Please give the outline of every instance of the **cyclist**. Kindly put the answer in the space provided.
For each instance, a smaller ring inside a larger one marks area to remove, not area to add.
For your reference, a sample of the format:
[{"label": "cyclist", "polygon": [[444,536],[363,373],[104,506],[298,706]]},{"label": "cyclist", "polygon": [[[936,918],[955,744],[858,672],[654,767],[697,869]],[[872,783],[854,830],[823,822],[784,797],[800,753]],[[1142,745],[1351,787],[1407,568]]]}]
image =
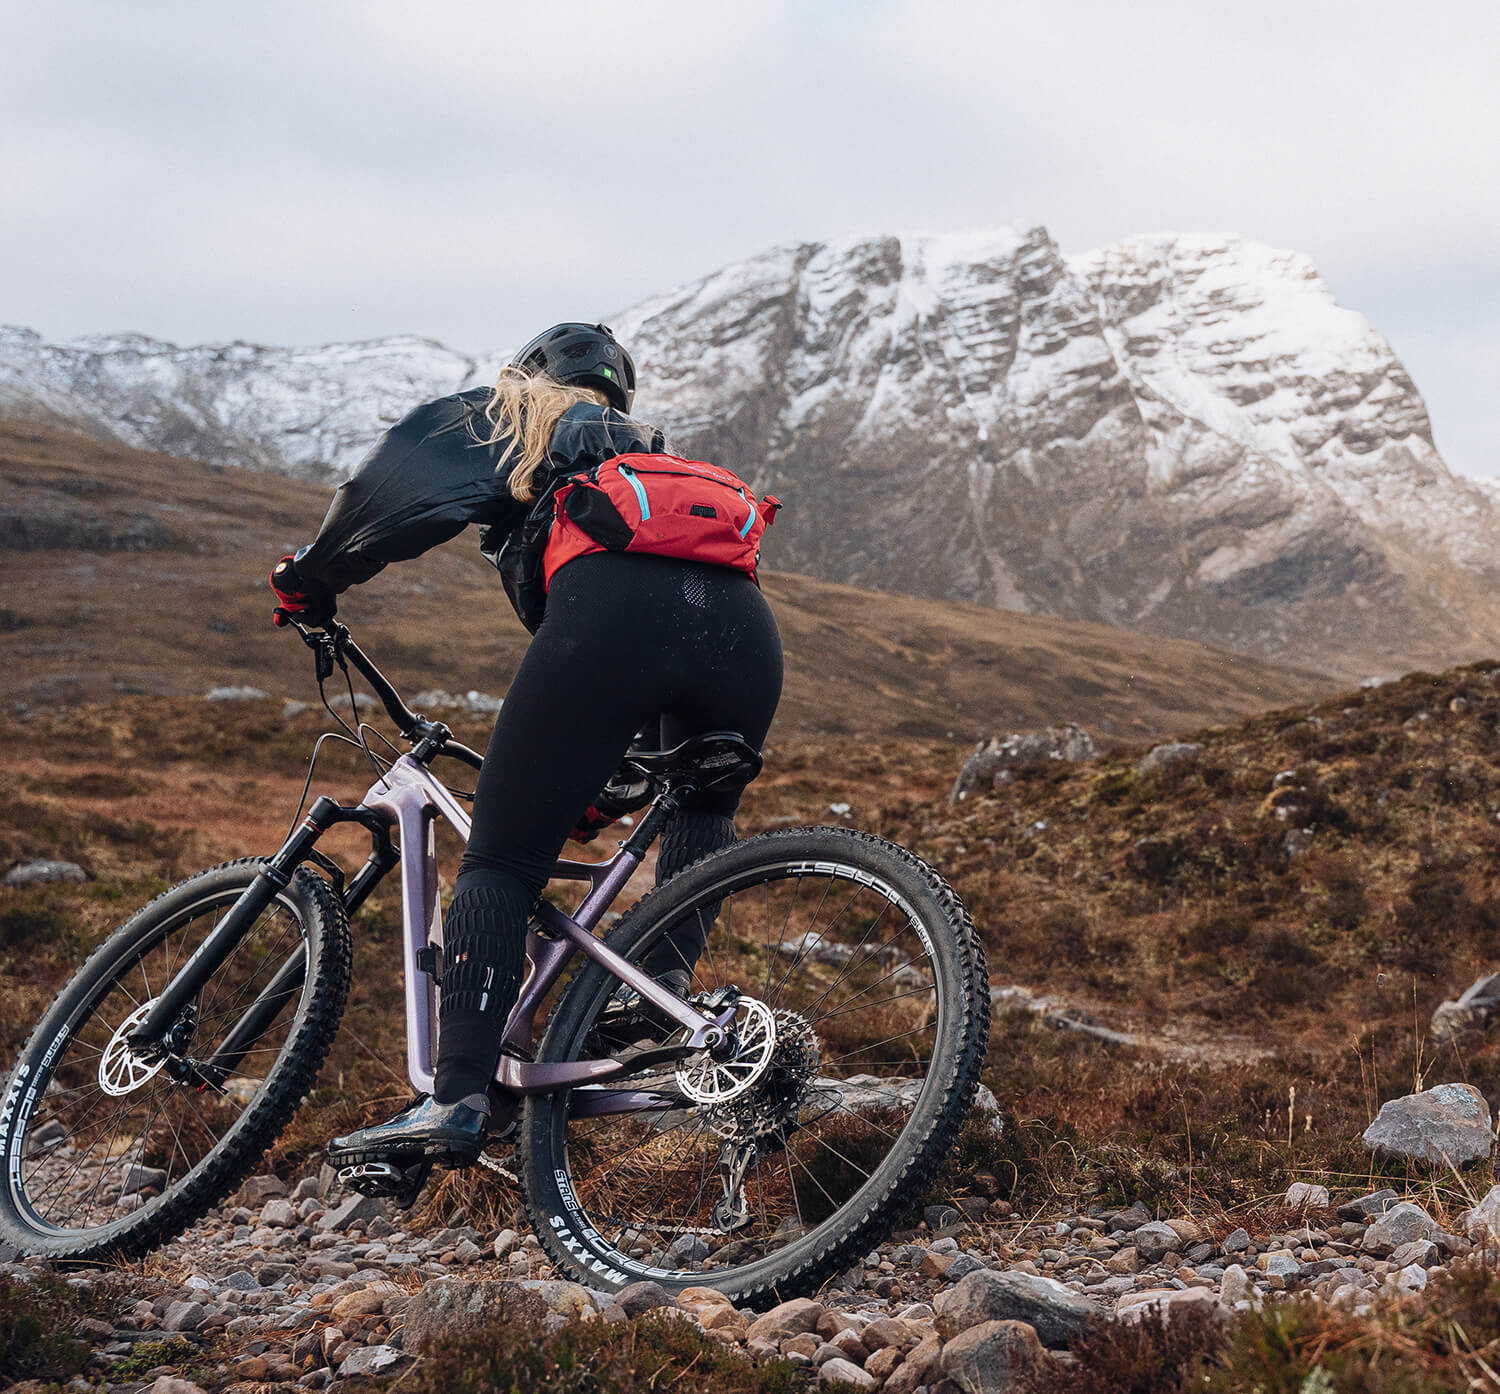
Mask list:
[{"label": "cyclist", "polygon": [[[632,358],[604,325],[565,323],[538,334],[502,371],[495,386],[453,394],[417,408],[387,432],[337,492],[315,540],[274,568],[278,620],[330,621],[339,593],[376,575],[386,564],[418,556],[477,522],[481,550],[498,568],[513,605],[534,637],[512,680],[487,748],[473,802],[472,829],[445,922],[434,1089],[389,1120],[330,1142],[335,1163],[432,1157],[454,1165],[473,1161],[484,1143],[502,1027],[517,998],[529,915],[570,832],[585,841],[626,807],[601,796],[636,734],[647,726],[664,749],[706,730],[736,730],[759,749],[777,707],[782,679],[781,643],[771,610],[751,577],[727,566],[634,552],[598,551],[566,561],[545,586],[541,563],[554,489],[562,479],[620,454],[664,451],[663,433],[630,418],[636,376]],[[732,841],[739,788],[698,793],[669,824],[660,842],[657,882]],[[643,967],[685,993],[704,929],[688,927]],[[624,1038],[629,1039],[629,1005],[620,1004]]]}]

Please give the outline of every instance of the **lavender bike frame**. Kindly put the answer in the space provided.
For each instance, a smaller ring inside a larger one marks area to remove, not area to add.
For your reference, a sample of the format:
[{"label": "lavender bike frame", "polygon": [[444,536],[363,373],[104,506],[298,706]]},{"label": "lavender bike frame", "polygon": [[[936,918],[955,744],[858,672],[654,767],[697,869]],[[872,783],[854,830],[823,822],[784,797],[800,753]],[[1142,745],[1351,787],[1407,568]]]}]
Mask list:
[{"label": "lavender bike frame", "polygon": [[[393,823],[400,837],[408,1075],[415,1090],[430,1094],[434,1081],[436,983],[421,967],[418,955],[441,938],[435,820],[441,815],[467,842],[471,820],[442,782],[412,755],[402,756],[367,792],[362,806]],[[590,882],[590,888],[571,917],[544,901],[538,915],[549,934],[528,930],[526,949],[528,971],[518,1000],[505,1025],[502,1038],[506,1046],[530,1055],[536,1010],[577,951],[594,960],[689,1033],[678,1047],[683,1057],[719,1042],[736,1014],[732,1006],[716,1019],[706,1016],[613,952],[591,931],[638,867],[642,858],[623,847],[613,858],[598,864],[558,860],[553,877]],[[640,1071],[640,1065],[614,1058],[552,1064],[533,1063],[502,1053],[494,1081],[502,1093],[521,1096],[609,1082]],[[578,1116],[662,1108],[663,1095],[636,1091],[589,1090],[574,1096],[572,1110]]]}]

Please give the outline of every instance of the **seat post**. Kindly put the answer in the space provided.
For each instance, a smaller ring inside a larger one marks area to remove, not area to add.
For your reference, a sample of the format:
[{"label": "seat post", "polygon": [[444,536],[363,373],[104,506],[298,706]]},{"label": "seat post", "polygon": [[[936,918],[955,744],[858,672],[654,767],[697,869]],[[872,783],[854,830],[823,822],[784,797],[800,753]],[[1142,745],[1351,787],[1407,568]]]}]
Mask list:
[{"label": "seat post", "polygon": [[641,859],[660,833],[665,824],[680,808],[679,790],[687,791],[683,786],[669,785],[653,802],[629,836],[621,845],[623,851]]}]

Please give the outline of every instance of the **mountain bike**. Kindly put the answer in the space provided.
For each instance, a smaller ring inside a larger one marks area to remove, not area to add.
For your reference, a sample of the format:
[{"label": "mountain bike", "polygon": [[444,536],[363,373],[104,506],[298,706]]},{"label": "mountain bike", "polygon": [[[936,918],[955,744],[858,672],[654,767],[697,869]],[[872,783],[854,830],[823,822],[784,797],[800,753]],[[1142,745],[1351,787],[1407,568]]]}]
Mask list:
[{"label": "mountain bike", "polygon": [[[981,944],[961,901],[933,868],[897,845],[851,828],[805,827],[756,835],[709,855],[643,896],[601,937],[594,932],[682,800],[694,791],[755,776],[761,756],[735,733],[718,732],[626,759],[652,799],[607,861],[559,860],[554,877],[585,884],[571,914],[541,898],[527,932],[527,967],[493,1083],[489,1153],[512,1159],[532,1226],[558,1268],[605,1291],[650,1278],[673,1290],[706,1283],[751,1306],[811,1290],[883,1240],[925,1193],[974,1099],[988,1035],[988,992]],[[439,817],[466,838],[464,799],[431,769],[440,756],[482,764],[444,725],[413,712],[342,624],[298,629],[315,654],[319,691],[336,668],[363,675],[410,749],[378,758],[361,723],[318,738],[292,833],[271,857],[230,862],[188,878],[145,906],[103,943],[60,993],[20,1054],[0,1114],[0,1240],[54,1259],[139,1255],[177,1234],[238,1187],[288,1122],[314,1083],[339,1026],[351,977],[350,919],[389,872],[400,870],[407,1069],[414,1090],[431,1091],[443,940],[434,824]],[[308,798],[322,741],[355,738],[378,775],[359,804]],[[412,1201],[427,1169],[371,1162],[343,1173],[352,1188]],[[352,877],[316,845],[329,829],[346,823],[369,832],[369,857]],[[633,991],[645,1032],[628,1043],[603,1028]],[[675,952],[688,985],[679,993],[640,967]]]}]

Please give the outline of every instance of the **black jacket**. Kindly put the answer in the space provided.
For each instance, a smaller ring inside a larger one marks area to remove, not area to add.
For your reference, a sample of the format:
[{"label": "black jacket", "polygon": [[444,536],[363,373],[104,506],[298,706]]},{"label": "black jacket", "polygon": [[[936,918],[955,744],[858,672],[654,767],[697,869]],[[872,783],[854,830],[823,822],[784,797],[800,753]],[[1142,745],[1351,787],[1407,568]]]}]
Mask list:
[{"label": "black jacket", "polygon": [[482,387],[436,400],[415,409],[384,434],[335,495],[315,540],[296,554],[297,576],[337,593],[370,579],[389,563],[413,558],[456,536],[472,523],[481,524],[480,551],[498,568],[512,604],[528,630],[536,631],[546,602],[541,560],[552,515],[551,494],[562,478],[622,453],[663,451],[662,433],[611,409],[583,402],[569,409],[552,432],[548,462],[536,473],[537,503],[527,504],[511,497],[503,447],[483,443],[491,425],[483,413],[491,390]]}]

